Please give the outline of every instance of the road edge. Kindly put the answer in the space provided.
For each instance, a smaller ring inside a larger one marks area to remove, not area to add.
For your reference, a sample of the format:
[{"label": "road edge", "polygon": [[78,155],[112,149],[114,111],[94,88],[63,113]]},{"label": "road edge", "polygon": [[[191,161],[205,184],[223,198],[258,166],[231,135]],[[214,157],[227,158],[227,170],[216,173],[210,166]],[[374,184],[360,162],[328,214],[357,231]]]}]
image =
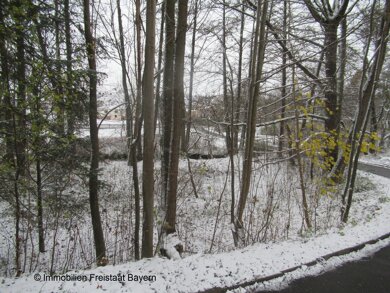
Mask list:
[{"label": "road edge", "polygon": [[334,257],[346,255],[350,253],[358,251],[362,249],[367,245],[371,245],[390,237],[390,232],[372,240],[367,241],[354,246],[350,247],[327,254],[321,257],[319,257],[312,261],[305,263],[283,270],[280,272],[272,275],[266,276],[257,277],[250,281],[241,282],[234,285],[224,287],[220,287],[210,288],[205,290],[197,291],[197,293],[219,293],[246,287],[250,286],[267,281],[269,281],[283,276],[288,273],[292,272],[304,266],[310,267]]}]

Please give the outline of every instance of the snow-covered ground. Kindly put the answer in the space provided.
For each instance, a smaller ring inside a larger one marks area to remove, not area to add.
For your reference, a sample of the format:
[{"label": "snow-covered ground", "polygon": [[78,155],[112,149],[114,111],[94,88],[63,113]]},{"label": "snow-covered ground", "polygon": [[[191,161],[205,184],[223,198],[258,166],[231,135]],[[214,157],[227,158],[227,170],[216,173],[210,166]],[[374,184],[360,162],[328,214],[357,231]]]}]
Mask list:
[{"label": "snow-covered ground", "polygon": [[379,154],[371,155],[373,154],[367,155],[361,155],[360,160],[362,162],[368,163],[370,164],[384,166],[390,168],[390,150],[388,150]]},{"label": "snow-covered ground", "polygon": [[240,293],[250,291],[250,292],[265,291],[278,291],[287,287],[292,281],[306,277],[313,276],[317,276],[331,270],[335,269],[340,266],[348,262],[357,261],[361,259],[369,256],[373,254],[381,249],[390,245],[390,239],[386,237],[386,239],[378,241],[376,244],[366,245],[363,249],[340,256],[333,257],[326,261],[321,261],[316,264],[312,266],[308,266],[304,265],[297,269],[280,277],[267,281],[256,284],[245,288],[239,288],[230,292]]},{"label": "snow-covered ground", "polygon": [[[178,204],[178,230],[182,232],[186,229],[186,234],[180,235],[185,245],[185,255],[184,259],[173,260],[157,257],[140,261],[83,270],[72,270],[63,275],[58,275],[61,280],[50,280],[46,273],[42,272],[26,274],[19,278],[0,278],[0,292],[95,292],[100,290],[110,292],[195,292],[209,288],[233,285],[261,277],[272,275],[289,268],[312,261],[322,256],[378,237],[390,232],[390,180],[360,171],[359,176],[374,186],[374,190],[361,185],[361,190],[355,194],[348,225],[334,225],[330,229],[324,222],[327,218],[334,217],[331,213],[326,217],[318,217],[318,229],[316,233],[299,233],[298,229],[290,228],[290,236],[283,237],[285,231],[271,231],[262,243],[257,243],[241,249],[233,250],[231,236],[226,213],[229,206],[223,206],[217,229],[217,234],[213,251],[218,253],[209,254],[210,236],[214,227],[216,204],[224,183],[228,158],[204,161],[192,161],[194,172],[200,172],[206,179],[198,184],[199,199],[195,199],[191,194],[186,197],[180,197]],[[342,262],[362,257],[390,243],[387,239],[349,256],[333,258],[326,262],[310,268],[303,268],[287,275],[284,281],[276,280],[257,285],[261,289],[277,289],[287,281],[309,274],[317,274],[338,265]],[[121,162],[116,162],[107,169],[108,174],[120,174]],[[291,211],[295,221],[291,220],[291,226],[297,228],[300,222],[299,209],[294,215],[292,207]],[[267,191],[269,187],[266,181],[258,184],[257,189]],[[326,204],[317,210],[321,214],[333,206]],[[116,181],[110,192],[114,197],[116,188],[123,188]],[[268,176],[275,179],[279,170],[269,170]],[[195,213],[200,219],[191,224],[191,218],[195,219]],[[281,218],[284,214],[275,212],[274,217]],[[185,168],[186,162],[181,161],[181,169]],[[322,200],[326,203],[329,199],[325,196]],[[279,218],[275,223],[285,223]],[[274,191],[276,200],[278,191]],[[186,192],[186,184],[182,190]]]},{"label": "snow-covered ground", "polygon": [[[126,136],[126,132],[125,121],[111,120],[104,120],[102,123],[98,118],[97,122],[98,126],[101,123],[101,126],[100,125],[99,132],[99,138],[125,138]],[[85,128],[80,130],[80,132],[79,136],[82,137],[88,137],[89,135],[89,129]]]},{"label": "snow-covered ground", "polygon": [[[374,211],[370,219],[364,219],[360,224],[349,224],[342,228],[335,228],[320,236],[276,243],[256,244],[246,248],[226,253],[214,254],[197,254],[178,260],[170,260],[157,257],[136,262],[114,266],[101,267],[85,271],[72,271],[67,273],[68,278],[85,277],[85,281],[36,281],[36,279],[47,277],[44,273],[25,275],[18,279],[0,279],[0,292],[95,292],[99,290],[110,292],[193,292],[214,287],[227,286],[250,280],[256,277],[272,275],[291,267],[314,260],[326,254],[376,238],[390,232],[390,212],[389,179],[381,189],[386,192],[386,202]],[[300,272],[296,272],[294,276],[301,276],[311,272],[320,273],[325,269],[329,269],[340,263],[343,257],[339,257],[311,269],[302,268]],[[390,244],[390,240],[387,239],[345,260],[355,259],[374,252],[377,248]],[[268,288],[276,288],[281,284],[269,282]],[[108,279],[99,281],[97,277]],[[376,181],[380,181],[379,178],[371,178]],[[370,200],[374,203],[375,199]]]},{"label": "snow-covered ground", "polygon": [[[222,128],[219,128],[210,122],[208,125],[196,125],[194,122],[191,132],[188,153],[191,155],[197,155],[211,157],[216,157],[227,156],[228,152],[226,146],[225,134]],[[125,121],[113,120],[102,120],[98,119],[97,124],[101,124],[99,130],[100,146],[100,150],[102,154],[113,159],[124,158],[127,153],[127,146]],[[260,127],[256,129],[256,137],[255,152],[257,153],[272,149],[276,149],[278,141],[277,137],[272,135],[265,135],[260,133],[263,131]],[[83,128],[78,134],[79,137],[84,138],[89,137],[89,128]],[[157,127],[156,132],[156,143],[159,144],[159,136],[161,131],[160,127]],[[156,151],[160,150],[157,146]]]}]

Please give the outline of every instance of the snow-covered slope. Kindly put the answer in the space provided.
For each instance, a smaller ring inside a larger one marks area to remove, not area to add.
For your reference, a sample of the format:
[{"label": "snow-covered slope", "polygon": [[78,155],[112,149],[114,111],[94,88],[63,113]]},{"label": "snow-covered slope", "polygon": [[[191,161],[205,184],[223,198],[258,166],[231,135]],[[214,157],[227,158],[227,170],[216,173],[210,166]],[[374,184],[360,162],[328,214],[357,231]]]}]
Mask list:
[{"label": "snow-covered slope", "polygon": [[[272,275],[289,268],[312,261],[322,256],[378,237],[390,232],[390,180],[367,174],[380,190],[378,197],[370,196],[369,200],[362,201],[364,194],[357,195],[355,204],[357,212],[351,215],[351,223],[343,227],[333,228],[324,234],[276,243],[258,244],[231,252],[216,254],[198,254],[177,260],[170,260],[157,257],[136,262],[114,266],[101,267],[86,271],[72,271],[62,276],[63,280],[52,281],[43,273],[24,275],[18,279],[6,278],[0,279],[0,292],[100,292],[194,292],[215,287],[229,286],[263,276]],[[367,217],[359,211],[362,203],[369,206],[371,216]],[[373,249],[360,253],[361,257],[375,248],[389,244],[389,239],[379,243]],[[322,271],[317,268],[317,272]]]}]

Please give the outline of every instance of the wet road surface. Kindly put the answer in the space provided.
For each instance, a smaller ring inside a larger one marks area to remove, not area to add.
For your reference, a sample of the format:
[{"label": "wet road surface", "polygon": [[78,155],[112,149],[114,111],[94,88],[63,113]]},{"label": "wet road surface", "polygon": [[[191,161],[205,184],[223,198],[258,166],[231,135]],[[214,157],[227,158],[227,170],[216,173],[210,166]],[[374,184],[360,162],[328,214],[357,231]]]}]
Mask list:
[{"label": "wet road surface", "polygon": [[[284,293],[390,293],[390,246],[387,246],[369,257],[364,258],[358,261],[346,263],[342,266],[318,276],[314,277],[309,277],[297,280],[291,283],[289,287],[279,292]],[[270,292],[272,291],[258,291],[258,293]]]},{"label": "wet road surface", "polygon": [[377,165],[373,165],[360,162],[358,164],[358,169],[364,171],[381,176],[388,178],[390,178],[390,169],[387,167]]}]

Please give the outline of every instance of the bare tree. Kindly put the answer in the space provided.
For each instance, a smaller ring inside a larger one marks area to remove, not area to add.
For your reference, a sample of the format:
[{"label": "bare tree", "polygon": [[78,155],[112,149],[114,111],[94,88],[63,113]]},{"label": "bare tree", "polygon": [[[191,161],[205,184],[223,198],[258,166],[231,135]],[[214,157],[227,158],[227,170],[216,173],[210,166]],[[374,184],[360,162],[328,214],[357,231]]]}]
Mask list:
[{"label": "bare tree", "polygon": [[66,55],[66,107],[67,129],[67,135],[73,135],[75,128],[75,115],[73,112],[74,96],[72,95],[73,91],[73,80],[72,53],[71,30],[71,26],[70,9],[69,0],[64,0],[64,17],[65,33]]},{"label": "bare tree", "polygon": [[234,114],[230,112],[231,108],[229,104],[228,96],[227,73],[227,51],[226,40],[227,36],[226,27],[226,5],[225,1],[223,1],[222,24],[222,38],[221,42],[222,48],[222,62],[223,92],[224,114],[224,119],[226,124],[225,127],[225,137],[226,149],[229,150],[231,149],[231,144],[232,140],[230,130],[230,125],[226,125],[229,120],[229,116]]},{"label": "bare tree", "polygon": [[[360,155],[361,147],[368,122],[368,119],[372,102],[375,95],[376,87],[378,81],[381,73],[385,58],[390,28],[390,0],[386,0],[386,1],[379,29],[380,35],[375,44],[375,51],[372,66],[369,73],[368,79],[365,81],[363,77],[361,83],[359,93],[359,104],[352,130],[350,138],[351,150],[349,158],[348,172],[344,192],[342,198],[343,208],[342,206],[341,217],[343,222],[347,222],[351,206],[356,178],[358,161]],[[367,57],[372,36],[373,24],[372,18],[373,14],[372,12],[369,39],[366,46],[364,61],[364,72],[367,67]],[[375,1],[373,7],[374,9],[376,1]]]},{"label": "bare tree", "polygon": [[16,60],[15,64],[16,70],[16,81],[17,85],[16,90],[16,105],[18,106],[18,110],[14,112],[13,119],[13,140],[14,152],[16,160],[14,165],[15,169],[14,178],[14,189],[13,191],[15,203],[15,261],[16,275],[19,276],[21,272],[21,233],[20,229],[21,213],[21,200],[22,192],[19,186],[19,181],[26,173],[27,164],[26,151],[27,142],[26,137],[26,106],[25,108],[27,90],[26,75],[27,66],[26,65],[26,50],[25,29],[23,25],[23,20],[26,15],[26,6],[19,0],[15,4],[19,9],[14,15],[16,26]]},{"label": "bare tree", "polygon": [[236,245],[242,245],[244,241],[243,220],[244,211],[249,191],[251,179],[253,151],[255,137],[257,105],[259,93],[260,83],[264,61],[264,56],[266,44],[265,35],[266,37],[266,31],[265,26],[268,8],[268,0],[258,0],[257,5],[256,27],[252,52],[252,64],[250,76],[249,101],[248,107],[245,149],[243,165],[242,182],[235,223],[234,227],[233,236]]},{"label": "bare tree", "polygon": [[284,1],[283,10],[283,36],[282,40],[283,44],[282,53],[282,69],[281,92],[281,112],[280,117],[282,120],[280,124],[279,138],[278,145],[279,156],[282,156],[283,142],[285,138],[285,123],[283,120],[285,117],[286,106],[286,102],[287,88],[286,90],[287,82],[287,27],[288,9],[287,4],[288,6],[288,1]]},{"label": "bare tree", "polygon": [[[136,57],[136,80],[137,88],[136,93],[135,116],[134,130],[133,132],[136,136],[135,142],[137,150],[136,157],[142,157],[142,150],[141,139],[137,139],[141,136],[142,120],[141,114],[142,110],[142,99],[141,95],[142,89],[141,90],[142,84],[142,67],[141,30],[142,23],[141,14],[141,4],[140,0],[135,1],[136,8],[135,21],[136,27],[135,25],[136,31],[136,51],[135,49]],[[136,150],[134,148],[133,152]]]},{"label": "bare tree", "polygon": [[[132,177],[134,186],[135,208],[134,246],[134,256],[137,261],[140,257],[139,253],[140,217],[140,195],[138,175],[137,156],[137,143],[140,139],[140,120],[136,113],[134,125],[134,133],[132,128],[133,126],[132,120],[133,120],[131,108],[131,100],[128,87],[128,77],[124,38],[120,0],[117,0],[118,23],[119,29],[119,54],[122,72],[122,84],[124,93],[124,97],[126,105],[126,133],[129,152],[129,161],[132,168]],[[137,69],[137,90],[136,107],[140,108],[141,93],[140,58],[137,58],[138,64]],[[137,34],[137,50],[140,49],[140,40],[138,28],[140,20],[137,19],[140,18],[139,12],[140,10],[139,4],[140,5],[139,1],[136,1],[136,12]],[[132,139],[134,135],[135,139]],[[137,56],[141,53],[139,52]]]},{"label": "bare tree", "polygon": [[161,79],[162,75],[161,73],[162,69],[163,49],[164,36],[165,14],[165,1],[162,2],[161,11],[160,31],[159,42],[158,53],[157,70],[158,76],[157,74],[156,89],[155,111],[155,124],[154,128],[156,133],[157,126],[157,122],[159,118],[159,111],[161,99],[160,86],[161,88]]},{"label": "bare tree", "polygon": [[169,174],[167,211],[165,231],[168,234],[172,233],[176,231],[175,224],[176,226],[176,205],[177,197],[178,175],[179,154],[181,131],[181,127],[183,124],[181,101],[184,100],[184,87],[183,83],[184,69],[184,62],[185,46],[187,26],[187,8],[188,0],[183,0],[179,2],[178,9],[177,37],[175,49],[174,85],[174,91],[172,129],[172,135],[169,168]]},{"label": "bare tree", "polygon": [[[237,107],[236,111],[235,120],[237,123],[240,119],[242,98],[242,90],[243,86],[242,81],[243,54],[244,48],[244,39],[245,17],[245,7],[246,7],[243,2],[242,7],[240,26],[239,50],[238,57],[238,63],[237,86],[237,92],[236,103]],[[238,138],[239,130],[236,126],[233,131],[234,135],[233,140],[235,150],[237,150],[239,145],[239,140]],[[231,110],[233,111],[234,106]]]},{"label": "bare tree", "polygon": [[106,257],[106,250],[104,237],[101,222],[99,207],[99,199],[98,195],[99,185],[98,177],[99,161],[99,143],[97,121],[97,82],[96,59],[96,46],[92,31],[92,24],[90,14],[90,0],[83,0],[84,22],[84,29],[89,70],[89,114],[90,132],[91,154],[89,176],[89,197],[91,214],[94,238],[97,262],[97,265],[106,265],[108,261]]},{"label": "bare tree", "polygon": [[310,0],[304,0],[306,5],[314,19],[323,27],[325,35],[324,47],[325,53],[325,73],[326,77],[325,98],[325,106],[327,114],[327,118],[325,122],[325,128],[331,138],[334,142],[335,147],[328,150],[329,168],[330,171],[336,162],[338,157],[338,138],[340,130],[341,108],[338,106],[341,105],[340,97],[337,91],[338,88],[337,83],[337,55],[338,35],[337,37],[338,26],[345,16],[348,8],[349,0],[339,1],[334,1],[333,4],[328,1],[323,1],[319,4]]},{"label": "bare tree", "polygon": [[161,143],[162,153],[161,171],[162,175],[162,186],[161,190],[162,194],[162,210],[166,211],[168,188],[168,175],[170,156],[172,120],[172,98],[174,94],[173,90],[174,70],[175,31],[175,0],[166,0],[165,5],[165,46],[164,77],[163,84],[162,131]]},{"label": "bare tree", "polygon": [[301,143],[300,134],[299,119],[299,115],[297,99],[296,95],[295,74],[295,68],[293,65],[292,70],[292,74],[293,82],[292,91],[294,107],[295,117],[295,150],[297,158],[298,170],[299,172],[300,186],[302,198],[302,204],[304,216],[304,219],[308,229],[311,229],[312,226],[309,214],[309,210],[307,202],[305,182],[304,181],[304,174],[303,163],[301,153]]},{"label": "bare tree", "polygon": [[190,139],[191,131],[192,117],[193,95],[194,70],[195,66],[195,47],[197,27],[198,9],[198,5],[199,0],[195,0],[194,16],[193,23],[192,34],[190,62],[190,75],[188,101],[188,110],[186,128],[185,146],[183,150],[183,151],[187,151],[188,149]]},{"label": "bare tree", "polygon": [[154,197],[154,85],[155,45],[155,25],[156,1],[147,1],[146,23],[145,62],[143,80],[143,104],[144,132],[143,151],[144,155],[143,162],[143,183],[142,187],[143,201],[143,223],[142,246],[142,257],[153,257],[153,219]]}]

